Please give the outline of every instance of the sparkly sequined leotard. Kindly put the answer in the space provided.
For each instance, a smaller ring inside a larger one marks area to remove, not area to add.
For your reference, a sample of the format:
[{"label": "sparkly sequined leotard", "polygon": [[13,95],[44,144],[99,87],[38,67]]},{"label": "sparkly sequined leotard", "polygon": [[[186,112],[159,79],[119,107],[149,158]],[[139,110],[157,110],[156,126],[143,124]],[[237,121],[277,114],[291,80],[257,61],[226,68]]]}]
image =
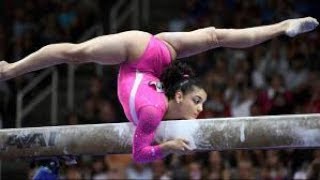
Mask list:
[{"label": "sparkly sequined leotard", "polygon": [[121,65],[118,78],[118,96],[124,110],[126,116],[136,127],[133,142],[133,156],[135,161],[140,162],[149,162],[164,157],[158,145],[153,144],[155,132],[156,129],[163,118],[167,110],[167,101],[159,80],[160,76],[163,71],[171,62],[171,55],[167,46],[160,40],[153,36],[152,36],[142,56],[133,63],[126,62]]}]

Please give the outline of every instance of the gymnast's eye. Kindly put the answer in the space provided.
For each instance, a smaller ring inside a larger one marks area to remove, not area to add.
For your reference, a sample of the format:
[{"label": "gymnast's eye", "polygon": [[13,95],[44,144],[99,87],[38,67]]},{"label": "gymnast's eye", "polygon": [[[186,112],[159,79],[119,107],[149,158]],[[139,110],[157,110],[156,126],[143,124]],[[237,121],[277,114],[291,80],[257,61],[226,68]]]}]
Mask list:
[{"label": "gymnast's eye", "polygon": [[201,98],[197,96],[198,97],[195,97],[194,96],[193,101],[195,104],[199,104],[201,102]]}]

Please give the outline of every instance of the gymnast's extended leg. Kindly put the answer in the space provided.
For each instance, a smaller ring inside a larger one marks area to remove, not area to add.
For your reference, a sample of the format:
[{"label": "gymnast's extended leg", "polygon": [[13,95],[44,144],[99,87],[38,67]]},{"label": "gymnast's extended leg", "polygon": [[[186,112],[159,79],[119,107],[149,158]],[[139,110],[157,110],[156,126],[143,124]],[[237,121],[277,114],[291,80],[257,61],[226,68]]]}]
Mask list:
[{"label": "gymnast's extended leg", "polygon": [[101,64],[118,64],[130,59],[134,59],[140,56],[148,42],[151,34],[139,31],[128,31],[120,33],[102,36],[95,38],[79,44],[65,43],[53,44],[45,46],[39,50],[29,55],[21,60],[11,64],[4,61],[0,61],[0,81],[5,80],[30,72],[63,63],[84,63],[93,62]]},{"label": "gymnast's extended leg", "polygon": [[250,47],[261,43],[280,35],[285,34],[291,37],[298,35],[298,34],[310,31],[316,28],[319,24],[316,19],[309,17],[305,18],[291,19],[280,22],[275,24],[250,28],[240,29],[217,29],[213,27],[204,28],[189,32],[166,32],[155,35],[159,38],[163,40],[172,46],[176,53],[177,58],[182,58],[194,55],[198,53],[206,51],[215,48],[220,47],[243,48]]}]

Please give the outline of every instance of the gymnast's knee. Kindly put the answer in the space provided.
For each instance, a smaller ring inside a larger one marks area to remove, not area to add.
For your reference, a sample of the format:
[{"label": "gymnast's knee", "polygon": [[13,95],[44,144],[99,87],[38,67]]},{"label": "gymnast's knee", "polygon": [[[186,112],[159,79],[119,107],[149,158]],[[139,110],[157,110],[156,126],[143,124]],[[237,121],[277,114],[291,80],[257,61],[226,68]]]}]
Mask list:
[{"label": "gymnast's knee", "polygon": [[207,34],[208,40],[208,44],[213,45],[211,46],[215,47],[219,46],[219,42],[218,37],[216,32],[216,28],[212,26],[211,27],[203,28],[205,29],[201,29],[198,31],[202,31]]},{"label": "gymnast's knee", "polygon": [[11,64],[10,64],[5,61],[0,61],[0,80],[7,79],[5,78],[9,77],[14,74],[13,71]]}]

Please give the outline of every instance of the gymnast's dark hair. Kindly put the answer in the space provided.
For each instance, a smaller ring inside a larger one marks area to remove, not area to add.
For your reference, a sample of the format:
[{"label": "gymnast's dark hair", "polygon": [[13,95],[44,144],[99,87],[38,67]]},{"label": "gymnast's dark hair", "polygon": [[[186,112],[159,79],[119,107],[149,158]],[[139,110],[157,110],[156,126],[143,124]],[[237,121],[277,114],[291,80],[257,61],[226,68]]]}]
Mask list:
[{"label": "gymnast's dark hair", "polygon": [[175,95],[175,93],[179,90],[184,94],[193,91],[195,87],[202,88],[203,90],[203,86],[197,78],[195,78],[195,74],[190,66],[185,63],[184,63],[179,60],[176,60],[172,61],[168,68],[163,72],[160,78],[160,79],[164,86],[165,93],[169,100],[174,99]]}]

